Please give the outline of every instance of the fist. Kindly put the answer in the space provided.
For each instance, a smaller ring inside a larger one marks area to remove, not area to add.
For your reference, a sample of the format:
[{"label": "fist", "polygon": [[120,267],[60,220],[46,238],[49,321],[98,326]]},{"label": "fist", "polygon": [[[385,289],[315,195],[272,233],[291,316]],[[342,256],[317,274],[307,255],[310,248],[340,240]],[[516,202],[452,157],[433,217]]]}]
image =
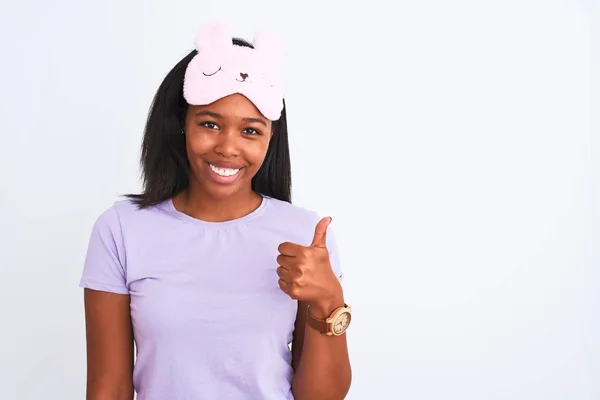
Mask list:
[{"label": "fist", "polygon": [[279,245],[278,250],[280,254],[277,256],[279,283],[280,289],[293,299],[310,303],[316,303],[328,299],[336,297],[341,290],[341,285],[331,267],[328,250],[326,246],[326,232],[332,218],[327,217],[320,220],[316,226],[314,236],[310,246],[303,246],[295,243],[285,242]]}]

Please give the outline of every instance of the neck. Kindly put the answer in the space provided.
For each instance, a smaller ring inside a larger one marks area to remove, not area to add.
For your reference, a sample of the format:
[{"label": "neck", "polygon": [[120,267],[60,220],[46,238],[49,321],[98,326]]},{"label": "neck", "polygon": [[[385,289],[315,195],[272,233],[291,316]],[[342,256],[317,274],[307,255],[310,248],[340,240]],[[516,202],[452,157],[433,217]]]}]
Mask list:
[{"label": "neck", "polygon": [[173,203],[176,209],[194,218],[210,222],[222,222],[240,218],[250,213],[260,206],[262,199],[260,195],[250,189],[246,192],[233,194],[224,198],[215,198],[209,195],[200,188],[194,185],[190,185],[189,187],[178,194],[173,199]]}]

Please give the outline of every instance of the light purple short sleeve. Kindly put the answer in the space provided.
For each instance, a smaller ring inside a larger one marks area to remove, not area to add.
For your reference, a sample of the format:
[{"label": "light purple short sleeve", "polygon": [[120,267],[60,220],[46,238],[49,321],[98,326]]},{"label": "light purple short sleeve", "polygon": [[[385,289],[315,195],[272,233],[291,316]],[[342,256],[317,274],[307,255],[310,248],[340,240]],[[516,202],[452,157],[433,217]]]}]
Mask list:
[{"label": "light purple short sleeve", "polygon": [[93,226],[80,283],[80,287],[121,294],[130,294],[126,282],[126,270],[122,261],[124,258],[124,251],[120,225],[116,207],[114,206],[107,210],[98,218]]}]

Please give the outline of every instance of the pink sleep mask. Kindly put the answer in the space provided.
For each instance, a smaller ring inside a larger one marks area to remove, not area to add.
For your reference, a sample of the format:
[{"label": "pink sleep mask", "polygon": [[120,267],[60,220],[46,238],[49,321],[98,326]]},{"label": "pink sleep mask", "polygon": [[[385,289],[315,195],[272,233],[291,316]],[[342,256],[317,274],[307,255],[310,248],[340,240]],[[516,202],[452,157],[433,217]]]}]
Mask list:
[{"label": "pink sleep mask", "polygon": [[217,24],[212,24],[203,28],[199,33],[195,42],[195,46],[198,53],[190,62],[186,70],[183,89],[184,98],[191,105],[207,105],[217,100],[232,94],[239,93],[248,98],[267,119],[274,121],[280,118],[283,107],[283,51],[282,44],[278,37],[270,33],[264,32],[256,32],[253,41],[254,49],[247,47],[233,45],[232,36],[225,25]]}]

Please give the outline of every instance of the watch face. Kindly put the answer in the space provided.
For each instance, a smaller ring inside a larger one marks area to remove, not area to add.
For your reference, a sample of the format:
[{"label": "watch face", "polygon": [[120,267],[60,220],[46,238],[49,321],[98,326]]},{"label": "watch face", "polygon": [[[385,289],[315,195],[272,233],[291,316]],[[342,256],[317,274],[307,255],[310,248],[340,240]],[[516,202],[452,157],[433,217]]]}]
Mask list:
[{"label": "watch face", "polygon": [[333,324],[333,330],[334,334],[342,334],[347,328],[350,322],[351,318],[351,314],[347,312],[343,312],[345,313],[340,314]]}]

